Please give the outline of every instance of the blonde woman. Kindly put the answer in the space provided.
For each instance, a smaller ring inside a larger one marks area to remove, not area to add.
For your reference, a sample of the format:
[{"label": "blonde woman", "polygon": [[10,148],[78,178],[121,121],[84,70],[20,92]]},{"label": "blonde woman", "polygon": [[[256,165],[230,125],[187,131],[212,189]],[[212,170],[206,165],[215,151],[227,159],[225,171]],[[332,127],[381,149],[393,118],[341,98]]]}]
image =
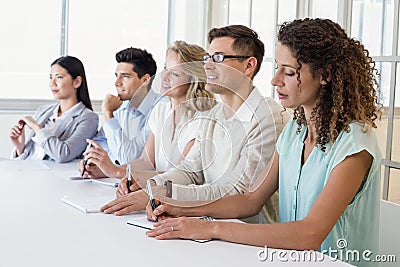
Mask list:
[{"label": "blonde woman", "polygon": [[[150,134],[143,152],[139,159],[130,162],[132,169],[148,170],[162,172],[178,164],[186,155],[193,144],[199,124],[195,119],[199,112],[204,112],[212,108],[216,103],[213,94],[205,90],[205,74],[201,57],[206,53],[204,49],[197,45],[187,43],[183,41],[176,41],[167,49],[165,65],[162,75],[161,88],[162,94],[168,97],[169,101],[163,101],[157,104],[152,112],[149,120]],[[144,192],[138,191],[128,194],[128,189],[126,185],[126,178],[123,178],[117,192],[119,198],[104,206],[102,210],[108,213],[116,212],[116,216],[135,210],[144,209],[147,202],[147,196]],[[101,169],[107,176],[121,178],[126,176],[126,165],[116,166],[110,161],[106,168]],[[93,142],[89,140],[94,146],[88,156],[91,162],[99,166],[105,166],[105,164],[97,164],[106,156],[105,152]],[[130,190],[134,191],[138,188],[134,184]]]}]

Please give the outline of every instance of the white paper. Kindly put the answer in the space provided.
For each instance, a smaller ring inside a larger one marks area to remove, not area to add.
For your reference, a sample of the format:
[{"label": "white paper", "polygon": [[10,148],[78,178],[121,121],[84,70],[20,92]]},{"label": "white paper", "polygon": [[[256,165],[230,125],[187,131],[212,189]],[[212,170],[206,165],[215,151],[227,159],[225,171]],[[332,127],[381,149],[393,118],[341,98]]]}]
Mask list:
[{"label": "white paper", "polygon": [[69,196],[65,196],[60,199],[65,203],[70,205],[73,207],[78,209],[83,212],[88,213],[99,213],[101,207],[113,200],[113,197],[107,196],[98,196],[94,197],[84,196],[80,197],[74,196],[73,197]]},{"label": "white paper", "polygon": [[[140,216],[133,218],[129,219],[127,222],[128,225],[130,225],[142,228],[149,230],[153,229],[154,227],[155,222],[151,221],[148,220],[146,215],[144,216]],[[198,219],[211,220],[215,220],[210,217],[197,217]],[[193,240],[193,241],[201,243],[206,243],[204,242],[212,241],[210,240]]]},{"label": "white paper", "polygon": [[118,187],[118,185],[120,181],[120,179],[116,178],[102,178],[98,179],[90,179],[92,182],[100,184],[114,187]]},{"label": "white paper", "polygon": [[146,216],[140,216],[138,217],[132,218],[127,221],[127,224],[143,228],[149,230],[153,229],[154,228],[153,225],[155,222],[151,221],[148,220]]}]

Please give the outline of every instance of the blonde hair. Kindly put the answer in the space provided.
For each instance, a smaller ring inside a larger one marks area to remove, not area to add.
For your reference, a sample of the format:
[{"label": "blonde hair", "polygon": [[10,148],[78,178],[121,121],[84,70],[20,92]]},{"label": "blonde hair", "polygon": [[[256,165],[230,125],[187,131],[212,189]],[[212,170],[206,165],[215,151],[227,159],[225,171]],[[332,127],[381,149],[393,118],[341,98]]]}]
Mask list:
[{"label": "blonde hair", "polygon": [[173,52],[177,53],[178,58],[178,62],[182,64],[185,73],[187,73],[190,77],[190,85],[187,91],[185,105],[192,114],[196,111],[203,111],[211,109],[216,103],[214,95],[210,92],[206,91],[205,87],[206,79],[206,75],[203,67],[204,65],[202,59],[206,52],[203,48],[197,45],[193,44],[189,44],[184,41],[175,41],[172,45],[167,48],[166,55],[167,55]]}]

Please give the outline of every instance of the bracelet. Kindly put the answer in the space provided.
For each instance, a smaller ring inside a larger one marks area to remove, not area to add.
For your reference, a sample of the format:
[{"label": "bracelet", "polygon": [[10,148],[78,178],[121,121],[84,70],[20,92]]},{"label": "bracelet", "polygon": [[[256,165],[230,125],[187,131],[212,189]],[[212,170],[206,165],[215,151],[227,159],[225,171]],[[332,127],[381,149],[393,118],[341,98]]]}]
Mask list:
[{"label": "bracelet", "polygon": [[165,181],[164,185],[166,186],[166,197],[172,198],[172,181],[170,180],[166,180],[168,181]]}]

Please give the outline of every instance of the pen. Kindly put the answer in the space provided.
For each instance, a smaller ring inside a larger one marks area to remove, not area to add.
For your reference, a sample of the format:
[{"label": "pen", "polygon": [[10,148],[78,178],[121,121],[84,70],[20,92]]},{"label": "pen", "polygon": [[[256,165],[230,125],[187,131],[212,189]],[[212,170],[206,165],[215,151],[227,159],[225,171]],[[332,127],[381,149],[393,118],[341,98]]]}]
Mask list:
[{"label": "pen", "polygon": [[[153,211],[156,209],[156,206],[154,198],[152,192],[151,184],[150,179],[148,179],[146,184],[147,192],[149,196],[150,203]],[[157,216],[156,218],[156,222],[158,222]]]},{"label": "pen", "polygon": [[23,120],[19,120],[18,123],[21,127],[25,126],[26,124],[27,123]]},{"label": "pen", "polygon": [[128,193],[131,193],[132,192],[130,188],[132,184],[131,172],[131,168],[129,162],[127,165],[126,171],[127,183]]},{"label": "pen", "polygon": [[[81,174],[82,178],[86,170],[86,167],[88,159],[85,159],[83,165],[83,169]],[[94,146],[91,144],[89,144],[86,149],[86,150]]]}]

